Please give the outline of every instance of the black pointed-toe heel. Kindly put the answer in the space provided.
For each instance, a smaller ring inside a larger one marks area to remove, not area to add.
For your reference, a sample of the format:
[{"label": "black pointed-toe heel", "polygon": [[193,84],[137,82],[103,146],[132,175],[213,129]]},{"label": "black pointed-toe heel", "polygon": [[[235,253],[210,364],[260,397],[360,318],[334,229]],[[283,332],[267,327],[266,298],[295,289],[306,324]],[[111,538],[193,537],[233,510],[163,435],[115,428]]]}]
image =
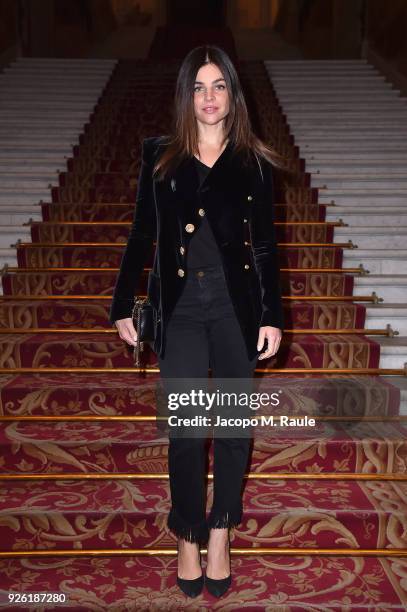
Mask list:
[{"label": "black pointed-toe heel", "polygon": [[218,598],[222,596],[229,588],[231,584],[231,573],[229,576],[223,579],[212,579],[205,575],[205,585],[209,593]]},{"label": "black pointed-toe heel", "polygon": [[195,579],[183,579],[177,576],[177,583],[181,590],[188,596],[193,598],[198,596],[202,592],[204,584],[204,578],[203,573],[201,576]]},{"label": "black pointed-toe heel", "polygon": [[[203,572],[198,578],[194,579],[186,579],[180,578],[177,574],[177,583],[181,590],[188,596],[193,598],[198,596],[202,592],[204,584],[204,577]],[[201,561],[201,555],[199,551],[200,563]]]},{"label": "black pointed-toe heel", "polygon": [[[205,585],[209,593],[218,598],[222,596],[229,588],[231,584],[232,578],[230,573],[226,578],[220,579],[214,579],[210,578],[205,574]],[[229,543],[229,566],[230,564],[230,541]]]}]

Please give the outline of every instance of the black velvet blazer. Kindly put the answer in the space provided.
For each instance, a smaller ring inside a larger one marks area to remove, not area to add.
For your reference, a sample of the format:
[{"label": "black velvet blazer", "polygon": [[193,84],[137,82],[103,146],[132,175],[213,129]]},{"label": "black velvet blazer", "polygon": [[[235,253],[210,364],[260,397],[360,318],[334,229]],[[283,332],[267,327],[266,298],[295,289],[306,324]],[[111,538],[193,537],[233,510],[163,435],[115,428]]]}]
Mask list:
[{"label": "black velvet blazer", "polygon": [[153,269],[149,272],[147,290],[151,302],[158,311],[158,331],[153,350],[160,356],[164,355],[166,326],[172,311],[182,291],[188,272],[186,268],[186,257],[191,237],[198,228],[203,215],[207,216],[220,252],[230,296],[245,340],[249,360],[261,353],[256,349],[259,327],[269,325],[283,329],[283,318],[277,249],[273,217],[273,166],[262,157],[253,158],[253,164],[245,167],[241,153],[235,153],[230,140],[200,186],[193,157],[185,158],[170,176],[161,182],[151,176],[154,162],[165,145],[165,136],[144,138],[142,149],[142,163],[138,181],[135,212],[127,244],[123,254],[111,304],[109,320],[112,324],[117,320],[131,316],[134,296],[155,240],[156,245]]}]

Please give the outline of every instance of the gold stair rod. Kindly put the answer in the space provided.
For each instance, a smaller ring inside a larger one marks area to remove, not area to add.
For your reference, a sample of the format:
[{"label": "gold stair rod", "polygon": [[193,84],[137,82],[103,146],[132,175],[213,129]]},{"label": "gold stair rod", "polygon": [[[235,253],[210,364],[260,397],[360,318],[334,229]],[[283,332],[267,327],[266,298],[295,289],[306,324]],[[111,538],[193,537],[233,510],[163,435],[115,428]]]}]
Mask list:
[{"label": "gold stair rod", "polygon": [[[259,373],[282,374],[292,374],[296,375],[309,374],[342,375],[370,375],[393,376],[407,376],[407,363],[405,368],[334,368],[257,368],[253,371]],[[26,373],[30,374],[35,373],[43,374],[56,373],[73,373],[77,374],[82,373],[88,374],[93,373],[128,373],[133,375],[136,373],[150,374],[161,373],[158,367],[135,367],[118,367],[88,368],[80,367],[76,368],[72,367],[63,368],[53,367],[44,368],[38,367],[27,368],[23,367],[15,368],[0,368],[0,374],[5,373]]]},{"label": "gold stair rod", "polygon": [[[83,294],[81,295],[27,295],[23,296],[3,295],[0,296],[0,301],[12,301],[10,300],[21,301],[48,300],[112,300],[112,295],[87,295]],[[339,301],[374,302],[383,301],[383,298],[379,298],[375,295],[365,296],[354,295],[348,296],[282,296],[282,300],[297,301]],[[140,297],[145,297],[146,294],[140,294]]]},{"label": "gold stair rod", "polygon": [[[20,416],[6,415],[0,416],[0,422],[15,422],[19,421],[26,422],[31,422],[54,421],[58,422],[103,421],[145,422],[156,421],[164,421],[168,417],[151,415],[91,415],[60,415],[56,416],[48,415],[28,415]],[[326,416],[318,415],[292,415],[293,418],[302,418],[308,416],[316,421],[353,422],[398,422],[407,421],[407,415],[387,416],[381,417],[376,415],[364,416],[342,416],[330,415]]]},{"label": "gold stair rod", "polygon": [[[113,226],[127,226],[131,227],[132,223],[131,221],[69,221],[29,221],[21,225],[26,226],[57,226],[61,225],[76,226],[89,226],[93,225],[102,226],[106,225]],[[276,221],[272,224],[276,226],[322,226],[343,227],[349,225],[339,220],[337,221]]]},{"label": "gold stair rod", "polygon": [[[119,202],[115,201],[111,202],[101,202],[90,201],[79,203],[79,207],[81,208],[89,206],[124,206],[132,208],[134,207],[134,202]],[[334,200],[328,203],[315,202],[313,203],[305,203],[297,202],[293,203],[281,202],[275,203],[274,206],[302,206],[306,207],[313,206],[321,207],[330,206],[335,206]],[[61,206],[78,207],[78,203],[76,202],[46,202],[40,198],[39,202],[34,203],[35,206],[48,205],[52,205],[59,209]]]},{"label": "gold stair rod", "polygon": [[[123,242],[67,242],[18,242],[9,246],[14,247],[58,247],[56,246],[65,247],[104,247],[108,248],[113,247],[125,247],[127,243]],[[277,247],[288,248],[307,248],[311,247],[326,248],[346,248],[353,249],[358,247],[350,241],[343,243],[321,243],[315,242],[301,243],[297,242],[287,243],[277,243]]]},{"label": "gold stair rod", "polygon": [[[338,480],[391,481],[407,481],[407,474],[403,473],[386,474],[348,473],[297,473],[272,472],[260,473],[251,472],[246,474],[242,477],[253,480]],[[23,480],[46,480],[50,481],[63,480],[156,480],[169,479],[169,472],[147,473],[105,473],[101,474],[91,473],[67,473],[37,474],[33,473],[29,474],[0,474],[0,481]],[[213,473],[208,473],[206,477],[213,481]]]},{"label": "gold stair rod", "polygon": [[[322,335],[328,334],[341,335],[357,335],[380,336],[392,337],[400,333],[389,328],[387,329],[306,329],[297,328],[299,329],[286,329],[282,331],[287,334]],[[0,328],[0,334],[32,334],[37,333],[41,334],[56,333],[69,334],[73,333],[88,334],[116,334],[118,330],[110,328],[94,328],[90,329],[86,328],[71,328],[67,329],[45,328]]]},{"label": "gold stair rod", "polygon": [[[262,555],[289,556],[305,556],[309,555],[316,556],[353,556],[362,557],[366,556],[381,557],[407,557],[407,549],[392,549],[382,548],[374,549],[352,548],[318,548],[256,547],[250,548],[230,547],[230,553],[233,555],[256,556]],[[55,556],[59,557],[104,556],[175,556],[179,553],[176,548],[131,548],[124,548],[120,549],[67,549],[69,550],[54,549],[22,551],[23,550],[4,551],[0,551],[0,558],[25,557],[51,557]],[[201,553],[207,554],[207,548],[200,548]]]},{"label": "gold stair rod", "polygon": [[[120,268],[112,268],[72,267],[36,267],[30,268],[20,267],[22,268],[4,265],[2,269],[0,269],[0,274],[6,274],[10,272],[28,273],[41,272],[98,272],[118,272]],[[361,267],[356,268],[280,268],[280,272],[285,273],[340,273],[361,274],[365,274],[368,272]],[[144,272],[148,273],[152,268],[144,268]]]}]

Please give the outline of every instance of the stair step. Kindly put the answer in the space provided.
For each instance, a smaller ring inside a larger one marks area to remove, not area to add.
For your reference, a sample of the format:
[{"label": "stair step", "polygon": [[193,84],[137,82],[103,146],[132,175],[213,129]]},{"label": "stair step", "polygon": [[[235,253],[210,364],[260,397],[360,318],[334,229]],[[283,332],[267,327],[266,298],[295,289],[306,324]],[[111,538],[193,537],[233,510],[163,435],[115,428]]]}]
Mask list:
[{"label": "stair step", "polygon": [[298,75],[311,76],[330,76],[334,75],[341,76],[367,75],[368,76],[381,75],[380,71],[372,65],[353,65],[349,64],[325,65],[314,65],[308,60],[303,63],[296,64],[294,61],[282,61],[281,65],[271,63],[266,59],[265,66],[270,75],[290,76],[295,79]]},{"label": "stair step", "polygon": [[[359,141],[366,139],[371,141],[374,140],[381,142],[385,139],[398,141],[407,131],[402,128],[398,128],[392,125],[382,126],[373,126],[366,124],[357,127],[352,125],[346,126],[340,126],[338,123],[331,126],[323,126],[308,131],[302,127],[292,130],[291,133],[296,143],[300,145],[309,143],[331,141],[336,141],[338,138],[346,143],[352,140]],[[360,167],[365,164],[369,166],[372,162],[361,160]],[[345,166],[347,160],[343,160]]]},{"label": "stair step", "polygon": [[91,66],[100,67],[114,67],[119,61],[115,59],[93,58],[73,58],[37,57],[19,57],[8,65],[14,69],[25,66],[32,67],[50,66],[61,67],[77,66],[78,68]]},{"label": "stair step", "polygon": [[[384,249],[374,248],[370,249],[364,248],[359,248],[352,250],[345,250],[343,258],[344,266],[355,267],[362,263],[367,270],[372,274],[385,274],[389,275],[396,274],[407,274],[407,249]],[[379,290],[377,294],[381,295]]]},{"label": "stair step", "polygon": [[42,145],[36,146],[33,142],[31,145],[7,146],[0,146],[0,160],[7,159],[14,159],[19,160],[20,158],[29,160],[31,159],[41,159],[47,156],[55,161],[55,157],[69,156],[72,155],[72,146],[65,143],[59,143],[55,142],[46,146]]},{"label": "stair step", "polygon": [[367,193],[365,189],[326,189],[320,188],[320,204],[328,204],[333,202],[339,206],[352,206],[356,211],[359,206],[371,206],[372,210],[374,206],[379,207],[382,209],[386,206],[392,207],[405,204],[407,195],[407,190],[398,189],[394,189],[381,190],[377,189]]},{"label": "stair step", "polygon": [[[407,416],[407,377],[403,376],[401,377],[388,377],[389,381],[393,388],[395,387],[400,390],[400,415]],[[386,380],[386,377],[381,377],[385,380]]]},{"label": "stair step", "polygon": [[10,126],[16,127],[21,126],[29,126],[36,129],[41,128],[45,130],[49,129],[70,127],[79,131],[83,128],[83,123],[75,118],[61,116],[59,119],[50,119],[49,117],[39,116],[40,117],[28,119],[25,121],[23,117],[16,119],[9,118],[4,121],[0,116],[0,125],[5,127]]},{"label": "stair step", "polygon": [[405,173],[405,164],[402,160],[394,161],[387,160],[380,163],[374,161],[366,162],[348,162],[344,160],[314,162],[314,160],[306,160],[306,172],[316,176],[323,177],[328,176],[341,177],[344,175],[352,176],[364,173],[367,176],[385,174],[389,176],[397,175]]},{"label": "stair step", "polygon": [[299,133],[310,131],[312,134],[314,129],[319,130],[342,129],[347,130],[382,130],[389,129],[397,131],[397,128],[403,129],[399,122],[390,116],[373,119],[368,114],[363,118],[356,119],[352,118],[328,117],[320,118],[320,122],[316,119],[309,120],[300,116],[291,118],[289,126],[291,133],[296,134],[298,129]]},{"label": "stair step", "polygon": [[[156,391],[161,388],[162,382],[158,373],[144,377],[131,372],[125,373],[120,372],[101,378],[99,373],[87,372],[85,380],[81,374],[69,372],[47,374],[45,377],[30,373],[0,373],[0,400],[6,416],[30,415],[39,416],[49,414],[44,402],[30,403],[30,397],[36,398],[46,393],[49,401],[61,406],[60,414],[75,416],[120,415],[124,416],[133,415],[155,416],[157,410]],[[355,374],[344,376],[319,375],[317,379],[313,378],[288,378],[283,375],[272,374],[268,376],[255,377],[255,390],[265,391],[271,393],[278,389],[291,391],[280,411],[284,414],[288,411],[293,415],[303,414],[303,401],[299,402],[298,397],[302,397],[309,407],[308,416],[321,415],[320,406],[331,405],[329,415],[336,417],[348,416],[350,408],[352,417],[360,415],[386,416],[398,417],[400,405],[400,384],[393,384],[399,377],[359,375]],[[104,398],[106,411],[95,407],[94,397],[95,389]],[[356,407],[350,407],[343,399],[349,391],[357,400]],[[357,470],[357,464],[342,466],[341,471],[350,472]],[[373,396],[377,399],[374,405],[368,403]],[[292,456],[286,455],[285,461],[292,462]],[[81,401],[71,401],[71,398],[80,398]],[[115,401],[120,392],[120,402]],[[402,377],[402,381],[407,381],[407,377]],[[134,384],[129,385],[130,378]],[[356,462],[356,456],[351,457]],[[312,461],[311,457],[306,460]]]},{"label": "stair step", "polygon": [[347,128],[338,129],[332,128],[323,129],[319,131],[315,131],[312,136],[306,133],[300,133],[296,130],[293,134],[296,146],[314,146],[319,143],[323,144],[335,141],[341,142],[344,146],[350,143],[354,143],[366,141],[370,143],[374,142],[378,143],[401,141],[407,135],[407,128],[405,131],[401,129],[385,127],[385,128],[372,131],[372,127],[366,127],[356,130],[352,128]]},{"label": "stair step", "polygon": [[407,362],[407,336],[397,336],[393,338],[381,337],[377,337],[377,340],[380,346],[380,367],[385,368],[403,367]]},{"label": "stair step", "polygon": [[2,119],[9,118],[14,120],[18,117],[25,121],[31,121],[31,119],[36,120],[44,117],[44,113],[47,113],[50,119],[56,120],[66,117],[68,111],[71,118],[75,118],[76,121],[81,121],[84,123],[88,120],[91,110],[87,111],[82,108],[77,108],[73,107],[65,108],[61,106],[55,107],[55,105],[48,107],[44,103],[44,108],[34,109],[20,108],[22,109],[2,108],[1,112]]},{"label": "stair step", "polygon": [[322,115],[326,113],[337,112],[341,110],[344,114],[347,113],[360,112],[364,109],[366,113],[381,111],[384,113],[393,112],[405,113],[407,110],[407,99],[403,98],[398,98],[387,100],[377,100],[375,96],[374,101],[359,100],[355,99],[350,102],[340,101],[342,100],[335,101],[321,100],[316,102],[304,100],[298,101],[287,102],[283,104],[283,112],[288,117],[294,114],[301,114],[313,112],[317,112]]},{"label": "stair step", "polygon": [[0,206],[3,202],[7,204],[18,202],[25,203],[32,203],[37,201],[40,199],[45,199],[49,194],[49,190],[42,187],[29,187],[20,189],[11,187],[2,187],[0,194]]},{"label": "stair step", "polygon": [[394,229],[396,218],[402,226],[407,226],[407,206],[401,207],[389,207],[387,211],[378,207],[361,207],[355,211],[350,207],[340,206],[336,207],[329,207],[326,217],[326,221],[331,221],[341,219],[350,226],[352,230],[365,227],[367,223],[384,228]]},{"label": "stair step", "polygon": [[[327,149],[335,153],[339,154],[345,147],[349,147],[349,152],[355,153],[355,152],[359,153],[363,152],[370,153],[370,152],[374,153],[377,149],[374,142],[358,141],[344,143],[339,141],[321,142],[313,144],[313,143],[304,144],[302,148],[313,155],[322,153]],[[396,141],[393,144],[390,140],[387,142],[381,142],[379,146],[383,146],[383,151],[391,152],[393,156],[405,153],[407,150],[407,145],[401,141],[400,142]]]},{"label": "stair step", "polygon": [[[357,90],[353,87],[351,91],[345,92],[339,87],[331,87],[328,89],[322,88],[316,89],[312,87],[307,88],[301,87],[301,94],[293,90],[289,90],[285,91],[285,88],[280,88],[278,92],[278,102],[285,108],[287,103],[304,102],[325,103],[330,101],[341,102],[345,104],[351,104],[354,102],[358,102],[366,101],[366,91],[362,85]],[[375,101],[391,101],[401,99],[401,92],[397,89],[378,87],[375,96]]]},{"label": "stair step", "polygon": [[[307,122],[313,120],[330,121],[343,119],[345,121],[350,119],[363,121],[366,117],[366,112],[362,110],[356,110],[344,108],[340,113],[339,110],[327,110],[323,109],[319,110],[303,110],[299,113],[292,111],[283,112],[286,117],[289,124],[291,125],[292,120],[301,118]],[[393,120],[397,120],[402,123],[406,120],[407,112],[397,107],[392,114]],[[383,116],[383,111],[370,109],[369,112],[369,120],[381,120]]]},{"label": "stair step", "polygon": [[27,175],[23,175],[16,173],[0,173],[0,195],[5,191],[9,194],[11,189],[22,191],[29,189],[37,190],[35,189],[42,189],[46,190],[50,185],[55,186],[59,186],[58,178],[58,174],[56,171],[51,174],[49,172]]},{"label": "stair step", "polygon": [[[19,207],[17,211],[15,207],[9,207],[8,211],[5,206],[0,206],[0,233],[2,226],[17,226],[22,227],[25,222],[27,222],[29,216],[34,221],[38,222],[42,221],[42,215],[39,207],[34,208],[28,207]],[[30,233],[28,236],[27,240],[29,240]]]},{"label": "stair step", "polygon": [[402,176],[385,176],[381,177],[372,175],[363,177],[353,176],[343,176],[335,177],[323,175],[312,175],[311,180],[311,187],[322,189],[329,188],[330,190],[337,189],[351,190],[351,189],[380,190],[389,189],[394,190],[401,189],[407,189],[407,173]]},{"label": "stair step", "polygon": [[376,248],[386,250],[390,244],[393,250],[402,249],[407,245],[407,227],[386,227],[365,225],[365,227],[336,227],[334,240],[337,242],[345,242],[350,240],[361,249],[371,249]]},{"label": "stair step", "polygon": [[[93,355],[91,362],[92,367],[103,367],[109,365],[115,367],[128,367],[133,359],[128,345],[124,345],[120,338],[96,332],[83,334],[73,332],[60,334],[44,333],[0,335],[0,346],[6,344],[9,350],[13,351],[14,359],[23,367],[31,368],[33,363],[41,363],[41,367],[52,367],[57,365],[81,363],[82,355],[89,353]],[[289,368],[308,367],[311,361],[314,367],[346,368],[350,367],[363,368],[377,368],[379,363],[379,348],[376,341],[361,335],[351,334],[312,335],[299,332],[284,338],[277,356],[261,362],[262,367],[285,367]],[[337,351],[342,350],[346,355],[340,367],[338,360],[333,359],[330,353],[331,345],[335,345]],[[156,357],[150,354],[149,363],[156,363]],[[95,346],[101,347],[98,352],[94,351]],[[300,361],[298,354],[303,355]],[[107,352],[109,356],[108,362],[106,358]]]},{"label": "stair step", "polygon": [[386,82],[386,77],[378,74],[364,73],[344,74],[308,74],[304,73],[292,74],[284,74],[286,73],[277,74],[272,71],[269,72],[272,84],[276,86],[278,96],[279,87],[284,90],[286,84],[296,84],[299,92],[301,91],[301,85],[327,85],[334,84],[336,87],[340,85],[351,88],[353,83],[359,84],[362,83],[368,86],[372,84],[377,85],[384,85]]},{"label": "stair step", "polygon": [[[168,470],[167,456],[168,434],[157,427],[157,421],[92,421],[90,415],[88,421],[34,422],[17,422],[13,427],[29,448],[34,446],[38,449],[37,453],[28,453],[22,443],[19,448],[11,449],[15,445],[8,422],[0,423],[0,447],[4,458],[0,470],[0,474],[21,474],[20,464],[24,465],[29,457],[30,465],[24,472],[32,474],[55,474],[62,480],[68,480],[67,475],[86,473],[100,475],[102,466],[104,472],[115,474],[137,474],[154,473],[165,474]],[[406,430],[405,421],[386,421],[385,416],[383,420],[369,421],[316,421],[299,432],[299,427],[288,427],[264,425],[256,428],[266,430],[253,436],[253,451],[247,473],[283,473],[298,474],[300,482],[300,474],[336,474],[344,477],[367,469],[370,463],[370,474],[405,474],[406,461],[404,456],[397,456],[397,449],[406,444]],[[373,444],[377,445],[378,451],[387,459],[377,466],[372,465],[368,446]],[[305,498],[312,494],[312,486],[321,485],[320,481],[302,479],[302,486]],[[352,483],[359,482],[359,488],[364,481],[341,480],[342,490],[352,489]],[[280,482],[289,489],[289,483],[297,481],[293,479],[275,479],[276,487]],[[384,489],[386,482],[372,481],[372,488]],[[209,455],[209,470],[213,470],[213,447]],[[341,400],[356,401],[359,396],[350,396]],[[401,481],[400,485],[406,492],[407,484]],[[370,410],[374,412],[374,404],[371,399]],[[399,398],[400,390],[395,388],[395,393]],[[335,479],[326,484],[333,487]],[[274,423],[280,420],[274,415]],[[389,481],[388,486],[395,486]]]},{"label": "stair step", "polygon": [[53,84],[57,86],[61,85],[64,88],[69,89],[69,85],[74,86],[78,85],[80,92],[82,85],[85,90],[89,90],[93,87],[96,92],[105,82],[109,75],[109,71],[105,71],[100,73],[95,73],[79,74],[75,72],[61,74],[61,72],[52,74],[37,72],[30,74],[15,73],[6,71],[2,75],[0,82],[4,88],[18,86],[22,84],[26,86],[30,85],[38,90],[43,84],[50,89]]},{"label": "stair step", "polygon": [[17,265],[17,258],[16,249],[11,247],[7,248],[1,248],[0,246],[0,267],[3,267],[6,263],[10,265],[15,266]]},{"label": "stair step", "polygon": [[354,295],[367,295],[374,291],[388,303],[404,304],[406,302],[407,288],[407,274],[400,274],[400,270],[396,270],[394,274],[390,273],[384,274],[376,273],[372,272],[365,276],[356,276],[354,282]]},{"label": "stair step", "polygon": [[361,94],[370,95],[378,93],[383,94],[391,92],[395,97],[402,95],[393,86],[391,83],[379,81],[379,82],[372,81],[368,82],[364,80],[354,80],[344,83],[343,78],[340,82],[334,81],[327,82],[323,79],[315,82],[313,79],[301,81],[297,83],[297,78],[281,83],[277,82],[279,77],[271,75],[271,82],[276,92],[277,100],[280,101],[280,97],[287,96],[297,99],[304,95],[306,96],[311,95],[332,96],[333,99],[336,95],[346,98],[345,97]]},{"label": "stair step", "polygon": [[307,151],[306,162],[312,161],[314,163],[325,163],[337,161],[340,163],[343,161],[351,162],[352,160],[355,164],[359,164],[360,161],[365,162],[383,161],[383,163],[390,164],[393,160],[399,163],[404,163],[407,158],[407,152],[398,150],[396,151],[388,151],[378,152],[373,150],[361,152],[361,151],[354,150],[347,152],[340,150],[335,151],[321,150],[320,152],[308,153]]},{"label": "stair step", "polygon": [[330,59],[328,60],[324,59],[320,60],[310,59],[288,59],[290,60],[283,59],[263,60],[266,65],[283,67],[288,69],[297,66],[301,66],[304,70],[311,69],[319,66],[328,68],[330,70],[334,70],[339,66],[343,66],[350,70],[354,67],[361,67],[372,68],[372,65],[364,58],[356,59]]},{"label": "stair step", "polygon": [[53,178],[58,168],[59,170],[65,170],[66,166],[66,159],[59,160],[54,157],[48,161],[45,159],[42,161],[34,159],[17,160],[17,159],[5,161],[0,160],[0,176],[4,174],[19,176],[17,175],[26,176],[30,173],[34,176],[48,176]]},{"label": "stair step", "polygon": [[72,93],[72,86],[64,88],[62,85],[55,92],[55,83],[48,86],[44,83],[39,90],[37,85],[21,84],[17,85],[5,83],[0,80],[0,91],[3,100],[12,101],[14,96],[18,95],[20,101],[26,101],[27,105],[31,101],[42,101],[47,100],[51,103],[57,105],[63,100],[69,100],[74,108],[79,103],[87,102],[91,103],[98,99],[98,95],[100,91],[100,86],[95,87],[81,86],[78,84],[78,90]]},{"label": "stair step", "polygon": [[407,336],[407,303],[394,304],[385,302],[385,303],[367,305],[366,310],[366,327],[372,329],[385,329],[387,324],[391,324],[392,329],[399,332],[401,336]]},{"label": "stair step", "polygon": [[[331,610],[333,597],[338,601],[346,601],[349,609],[349,592],[352,593],[352,608],[359,611],[366,610],[366,601],[369,606],[393,612],[405,612],[407,604],[398,567],[402,562],[391,556],[376,558],[368,556],[311,556],[289,559],[290,565],[295,561],[300,569],[301,586],[297,586],[295,579],[288,580],[287,558],[283,556],[241,555],[233,553],[233,543],[231,547],[232,596],[244,607],[261,610],[270,609],[270,601],[276,601],[279,608],[282,600],[291,602],[295,601],[297,609],[303,611],[319,609]],[[61,593],[67,596],[68,604],[61,604],[70,612],[86,611],[93,605],[88,601],[97,599],[99,608],[105,610],[120,606],[130,609],[136,600],[139,610],[160,610],[163,605],[163,593],[172,608],[184,612],[191,610],[191,605],[181,593],[176,583],[177,563],[175,546],[172,541],[169,545],[174,551],[174,556],[165,555],[137,556],[131,555],[115,556],[103,555],[103,571],[95,570],[95,559],[92,555],[80,557],[53,557],[51,551],[46,563],[35,563],[35,589],[31,586],[30,591],[41,593]],[[15,592],[16,585],[25,583],[27,579],[27,560],[19,558],[9,558],[2,579],[5,592]],[[213,609],[215,599],[204,589],[199,598],[199,604],[202,610]],[[74,588],[67,585],[67,576],[78,576],[76,584],[85,585]],[[95,571],[98,573],[97,592],[92,594],[90,585],[95,582]],[[374,592],[366,587],[366,581],[375,584]],[[206,565],[206,555],[202,554],[204,572]],[[346,577],[338,585],[338,576]],[[278,585],[285,585],[282,593]],[[303,584],[308,585],[306,594]],[[126,580],[117,580],[121,575]],[[79,536],[68,536],[77,540]],[[63,562],[64,573],[60,571]],[[255,589],[248,585],[258,585]]]},{"label": "stair step", "polygon": [[29,228],[16,225],[0,225],[0,248],[7,248],[16,242],[18,238],[29,241],[31,240],[31,233]]},{"label": "stair step", "polygon": [[[381,502],[375,500],[379,489],[378,483],[372,482],[333,481],[259,480],[246,481],[243,494],[244,515],[241,524],[233,530],[233,547],[255,548],[261,540],[263,546],[286,548],[290,541],[296,541],[296,547],[310,547],[310,537],[314,547],[381,549],[381,525],[385,533],[391,530],[391,523],[402,523],[405,512],[405,483],[380,482]],[[16,524],[20,524],[19,533],[20,540],[25,539],[26,545],[35,538],[35,550],[46,549],[51,532],[58,543],[58,549],[73,550],[72,538],[81,524],[83,549],[100,547],[100,532],[94,525],[104,525],[103,534],[104,547],[110,549],[117,547],[117,535],[125,524],[135,525],[131,544],[132,548],[147,548],[156,547],[166,540],[176,544],[176,537],[167,529],[162,529],[170,509],[169,481],[163,479],[155,481],[141,480],[126,483],[111,481],[100,482],[83,480],[61,483],[37,481],[6,482],[2,484],[2,498],[1,511],[3,524],[0,550],[11,550],[14,541]],[[206,507],[211,508],[213,501],[213,482],[209,481],[207,490]],[[55,526],[64,523],[66,536],[58,538]],[[400,534],[397,548],[407,545],[407,535]],[[130,542],[125,540],[119,543],[119,548],[129,547]],[[384,502],[385,496],[392,499],[392,508]],[[391,538],[387,535],[386,546],[393,547]],[[77,499],[77,504],[71,506],[66,500]],[[136,529],[137,525],[144,525],[144,529]],[[73,427],[76,436],[79,428]],[[22,544],[20,550],[28,549]],[[160,500],[159,505],[151,500]],[[370,530],[364,528],[367,522]],[[42,499],[46,490],[46,499]]]}]

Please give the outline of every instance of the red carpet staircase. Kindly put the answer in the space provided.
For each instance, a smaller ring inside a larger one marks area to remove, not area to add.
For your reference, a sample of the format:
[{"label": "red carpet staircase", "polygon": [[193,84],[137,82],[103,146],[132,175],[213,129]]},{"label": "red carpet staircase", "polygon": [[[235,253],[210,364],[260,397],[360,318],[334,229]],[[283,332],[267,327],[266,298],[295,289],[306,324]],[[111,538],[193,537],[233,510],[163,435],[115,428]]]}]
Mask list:
[{"label": "red carpet staircase", "polygon": [[[309,175],[302,173],[302,185],[287,185],[281,175],[276,192],[276,209],[287,327],[279,356],[260,366],[255,373],[285,387],[285,404],[275,412],[318,415],[316,427],[256,439],[245,485],[243,523],[231,533],[234,588],[217,603],[205,592],[191,604],[176,587],[175,539],[166,529],[169,498],[166,437],[156,429],[154,383],[160,377],[155,354],[147,353],[144,368],[134,368],[132,349],[123,343],[108,322],[108,310],[121,255],[133,214],[142,138],[167,132],[169,123],[166,101],[173,86],[178,63],[123,61],[118,64],[56,187],[51,189],[50,202],[41,202],[43,222],[31,222],[32,242],[17,244],[18,268],[6,267],[2,270],[1,325],[1,499],[0,584],[4,602],[6,591],[65,592],[68,610],[187,610],[249,608],[253,610],[406,610],[407,601],[406,519],[407,515],[406,425],[400,415],[400,392],[390,381],[403,370],[380,371],[378,337],[392,330],[365,330],[365,304],[377,300],[376,295],[352,296],[354,278],[364,269],[342,269],[343,251],[354,245],[333,243],[336,222],[325,222],[325,207],[318,204],[318,190],[309,188]],[[302,163],[261,62],[242,63],[242,80],[254,106],[261,134],[302,169]],[[208,509],[212,499],[212,478],[208,482]],[[208,471],[212,474],[212,453],[210,449]],[[307,393],[300,386],[314,381]]]}]

